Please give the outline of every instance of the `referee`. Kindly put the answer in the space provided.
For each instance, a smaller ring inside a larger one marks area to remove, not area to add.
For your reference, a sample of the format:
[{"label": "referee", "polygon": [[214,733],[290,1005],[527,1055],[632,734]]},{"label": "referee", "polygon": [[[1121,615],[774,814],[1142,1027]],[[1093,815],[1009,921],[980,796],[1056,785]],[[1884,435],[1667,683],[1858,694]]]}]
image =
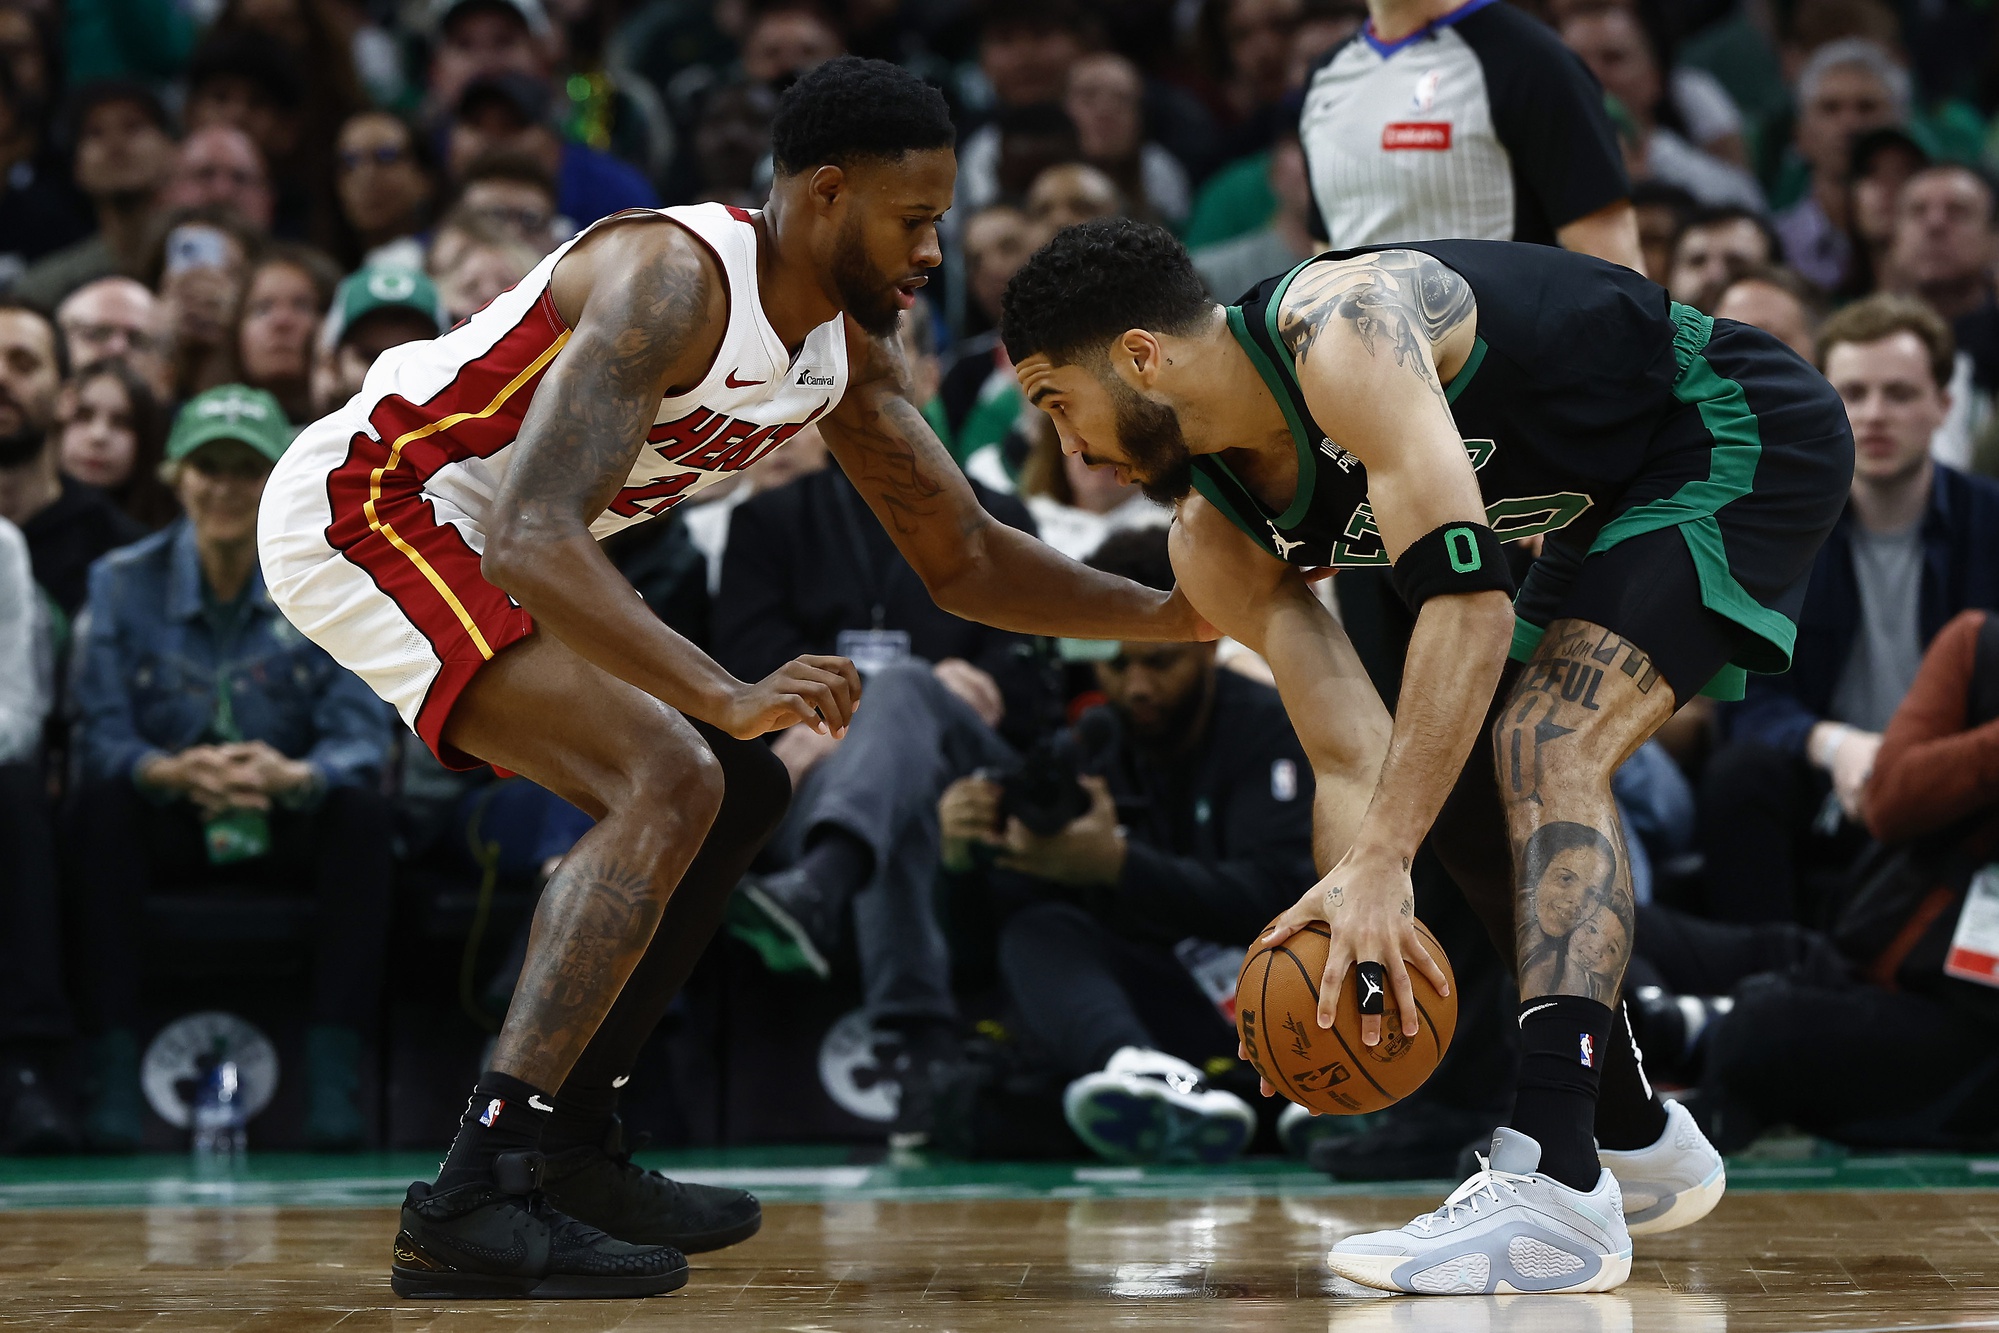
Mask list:
[{"label": "referee", "polygon": [[1370,18],[1357,34],[1320,61],[1308,78],[1300,131],[1323,235],[1335,250],[1408,239],[1494,239],[1556,244],[1644,271],[1627,176],[1600,84],[1545,25],[1499,0],[1368,0]]}]

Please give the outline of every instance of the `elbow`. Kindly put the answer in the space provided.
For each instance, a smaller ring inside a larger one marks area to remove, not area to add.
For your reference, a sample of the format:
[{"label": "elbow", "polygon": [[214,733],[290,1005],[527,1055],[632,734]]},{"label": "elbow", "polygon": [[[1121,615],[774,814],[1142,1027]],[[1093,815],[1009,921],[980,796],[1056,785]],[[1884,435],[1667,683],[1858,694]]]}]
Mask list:
[{"label": "elbow", "polygon": [[533,561],[518,538],[504,529],[489,533],[485,548],[481,556],[480,573],[486,581],[525,605],[531,590]]}]

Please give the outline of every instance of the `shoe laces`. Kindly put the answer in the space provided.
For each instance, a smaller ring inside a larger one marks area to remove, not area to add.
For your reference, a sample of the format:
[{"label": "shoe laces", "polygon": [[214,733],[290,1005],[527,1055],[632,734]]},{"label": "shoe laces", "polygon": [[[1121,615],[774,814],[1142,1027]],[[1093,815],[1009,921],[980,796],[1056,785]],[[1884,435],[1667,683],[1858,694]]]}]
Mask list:
[{"label": "shoe laces", "polygon": [[1527,1182],[1530,1176],[1491,1169],[1488,1157],[1482,1154],[1478,1158],[1481,1169],[1457,1187],[1437,1210],[1413,1220],[1410,1225],[1419,1226],[1427,1235],[1440,1226],[1448,1227],[1454,1224],[1457,1211],[1462,1208],[1472,1217],[1482,1213],[1481,1200],[1488,1200],[1496,1207],[1503,1202],[1500,1191],[1517,1196],[1519,1184]]},{"label": "shoe laces", "polygon": [[524,1209],[549,1227],[551,1244],[566,1244],[579,1249],[588,1248],[602,1234],[601,1230],[564,1213],[548,1202],[541,1190],[536,1190],[522,1199]]}]

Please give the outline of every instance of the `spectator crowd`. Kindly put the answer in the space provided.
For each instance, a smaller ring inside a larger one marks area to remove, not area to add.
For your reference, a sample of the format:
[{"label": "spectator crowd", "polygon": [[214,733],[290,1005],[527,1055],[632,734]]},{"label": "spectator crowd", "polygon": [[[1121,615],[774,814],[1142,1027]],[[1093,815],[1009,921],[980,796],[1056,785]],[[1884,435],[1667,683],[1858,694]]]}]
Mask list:
[{"label": "spectator crowd", "polygon": [[[1849,507],[1816,563],[1788,675],[1752,678],[1740,704],[1692,703],[1618,778],[1642,908],[1627,1002],[1654,1080],[1686,1099],[1726,1150],[1782,1124],[1855,1143],[1950,1148],[1999,1143],[1999,997],[1953,947],[1963,902],[1999,885],[1999,518],[1999,19],[1974,0],[1187,0],[204,0],[0,0],[0,1152],[134,1149],[144,1138],[151,902],[166,895],[287,895],[307,918],[299,1139],[330,1151],[380,1140],[367,1089],[393,983],[386,964],[418,859],[455,861],[457,872],[539,882],[588,820],[516,778],[445,772],[377,699],[274,611],[255,557],[258,496],[295,431],[358,393],[376,357],[466,318],[593,221],[624,209],[766,198],[772,109],[796,75],[843,52],[897,61],[943,88],[959,124],[959,178],[941,267],[899,333],[924,414],[995,516],[1103,569],[1167,588],[1166,509],[1071,455],[1021,395],[996,328],[1007,280],[1059,228],[1119,213],[1173,228],[1221,301],[1324,250],[1460,235],[1561,245],[1642,269],[1681,303],[1767,329],[1826,375],[1845,401],[1859,448]],[[727,945],[766,970],[856,987],[896,1088],[895,1139],[958,1150],[1212,1156],[1211,1144],[1101,1142],[1077,1106],[1154,1079],[1199,1092],[1231,1145],[1260,1133],[1344,1177],[1444,1173],[1509,1106],[1506,972],[1434,863],[1418,873],[1422,912],[1451,947],[1467,1009],[1452,1057],[1424,1093],[1375,1117],[1319,1120],[1258,1103],[1226,1015],[1243,946],[1312,879],[1312,774],[1257,657],[1236,645],[1050,644],[939,612],[810,428],[741,478],[606,546],[658,615],[746,680],[802,652],[849,655],[867,675],[867,702],[842,740],[795,728],[771,739],[795,789],[787,818],[730,905]],[[1409,622],[1374,573],[1320,584],[1391,703]],[[504,1010],[511,965],[490,958],[461,984],[474,1008]],[[1857,1091],[1845,1073],[1856,1041],[1903,1070]]]}]

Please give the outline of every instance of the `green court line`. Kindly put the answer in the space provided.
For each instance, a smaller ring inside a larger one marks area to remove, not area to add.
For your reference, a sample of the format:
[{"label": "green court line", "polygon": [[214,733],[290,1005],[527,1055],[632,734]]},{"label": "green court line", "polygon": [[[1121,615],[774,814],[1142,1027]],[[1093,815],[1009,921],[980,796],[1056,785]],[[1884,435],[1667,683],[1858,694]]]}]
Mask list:
[{"label": "green court line", "polygon": [[[903,1201],[1258,1197],[1433,1196],[1457,1182],[1428,1181],[1336,1183],[1300,1164],[1278,1159],[1245,1159],[1226,1168],[1124,1167],[1076,1162],[1011,1164],[932,1160],[916,1155],[872,1162],[842,1148],[804,1147],[644,1154],[640,1161],[682,1179],[749,1188],[767,1202]],[[0,1212],[53,1208],[387,1207],[398,1203],[410,1181],[434,1174],[438,1153],[407,1153],[336,1156],[261,1152],[229,1172],[198,1172],[188,1157],[0,1159]],[[1963,1190],[1999,1188],[1999,1158],[1920,1154],[1845,1154],[1821,1149],[1814,1155],[1785,1158],[1762,1156],[1730,1161],[1729,1188],[1740,1191]]]}]

